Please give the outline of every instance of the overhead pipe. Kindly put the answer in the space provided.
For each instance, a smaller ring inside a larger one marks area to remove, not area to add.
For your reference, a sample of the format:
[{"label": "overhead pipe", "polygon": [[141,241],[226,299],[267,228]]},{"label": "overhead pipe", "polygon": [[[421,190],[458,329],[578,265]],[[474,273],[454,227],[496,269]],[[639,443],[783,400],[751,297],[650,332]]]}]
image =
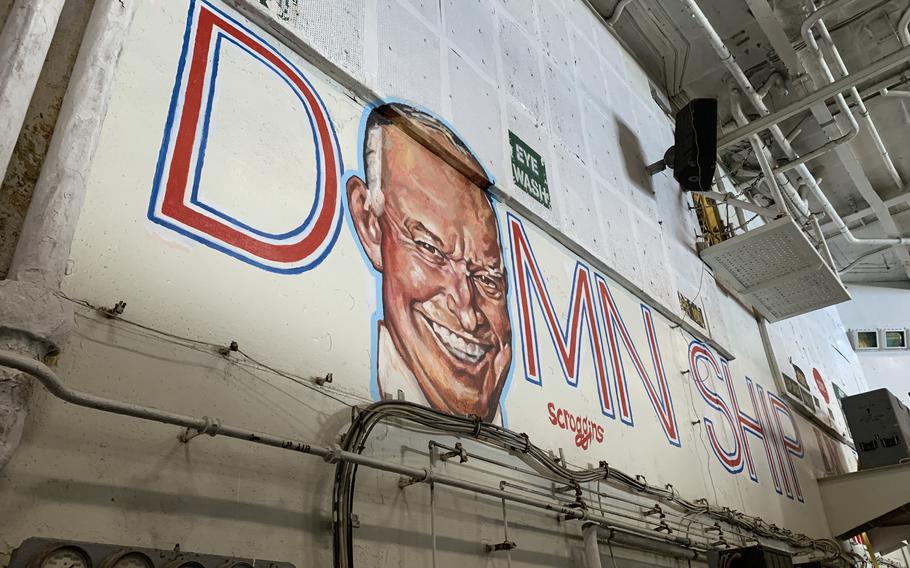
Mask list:
[{"label": "overhead pipe", "polygon": [[583,529],[586,564],[587,568],[597,568],[601,567],[598,541],[644,550],[670,557],[692,561],[705,560],[705,555],[699,551],[688,546],[661,539],[619,532],[593,524],[586,524]]},{"label": "overhead pipe", "polygon": [[[865,68],[836,81],[809,94],[805,97],[786,106],[775,112],[771,113],[764,104],[760,105],[768,112],[760,112],[763,116],[748,125],[722,136],[718,141],[718,150],[722,150],[765,130],[770,130],[774,134],[774,129],[780,122],[804,112],[817,103],[822,102],[878,76],[883,73],[901,65],[910,60],[910,45],[886,56],[874,62]],[[750,89],[743,89],[751,101],[750,91],[754,93],[755,89],[750,85]],[[682,2],[694,4],[694,0],[684,0]]]},{"label": "overhead pipe", "polygon": [[898,24],[898,32],[901,43],[904,46],[910,46],[910,6],[903,12]]},{"label": "overhead pipe", "polygon": [[579,508],[563,506],[555,502],[505,490],[439,473],[430,468],[420,468],[391,462],[343,450],[338,445],[326,446],[314,445],[303,441],[233,426],[208,416],[196,417],[99,396],[70,388],[44,363],[12,351],[0,350],[0,367],[8,367],[32,376],[52,395],[68,403],[95,410],[176,426],[194,432],[211,436],[222,436],[247,442],[320,457],[328,463],[346,462],[400,475],[416,483],[438,484],[521,504],[562,515],[567,519],[591,522],[608,531],[615,542],[634,546],[648,546],[654,551],[663,544],[684,547],[697,557],[697,549],[690,547],[681,539],[672,539],[654,535],[644,529],[618,524],[604,517]]},{"label": "overhead pipe", "polygon": [[16,0],[10,10],[0,36],[0,106],[3,110],[0,114],[0,179],[4,178],[7,168],[22,127],[44,63],[56,30],[65,0]]},{"label": "overhead pipe", "polygon": [[902,86],[910,81],[910,73],[902,73],[902,74],[885,79],[863,89],[860,93],[864,99],[876,93],[879,93],[883,90],[888,90]]},{"label": "overhead pipe", "polygon": [[[811,34],[811,30],[818,22],[845,7],[860,0],[834,0],[815,10],[804,20],[801,26],[801,34],[803,38],[807,38],[807,34]],[[814,37],[812,42],[814,45]]]},{"label": "overhead pipe", "polygon": [[[139,2],[135,0],[95,0],[66,90],[44,162],[35,186],[6,280],[0,280],[0,346],[37,358],[59,353],[72,323],[72,310],[56,294],[62,282],[86,190],[86,186],[118,66],[118,61]],[[0,413],[0,471],[6,466],[19,444],[24,428],[30,400],[30,378],[0,369],[0,406],[9,411]],[[41,0],[28,0],[28,4],[52,7],[52,3]],[[0,116],[5,115],[7,108],[0,103]]]},{"label": "overhead pipe", "polygon": [[[775,168],[775,172],[780,173],[788,171],[817,158],[833,150],[839,146],[850,142],[857,137],[860,131],[860,127],[858,122],[842,94],[836,94],[835,102],[842,115],[848,123],[847,131],[840,136],[825,143],[817,148]],[[817,50],[814,53],[819,66],[829,83],[835,80],[821,52]],[[796,136],[790,136],[786,139],[790,144]]]},{"label": "overhead pipe", "polygon": [[766,98],[773,87],[784,87],[784,77],[780,72],[774,71],[758,89],[757,92],[762,99]]},{"label": "overhead pipe", "polygon": [[838,274],[846,274],[859,266],[862,261],[869,257],[889,251],[897,245],[890,245],[874,249],[861,255],[842,268],[837,270]]},{"label": "overhead pipe", "polygon": [[[724,137],[728,144],[747,138],[766,129],[770,130],[775,140],[792,160],[799,157],[787,140],[777,123],[811,106],[894,67],[910,59],[910,47],[906,47],[881,59],[864,69],[818,90],[803,99],[773,114],[768,109],[739,65],[695,0],[681,0],[688,6],[696,21],[703,29],[722,62],[740,86],[743,92],[763,117]],[[824,211],[847,241],[853,244],[864,245],[910,244],[910,238],[900,237],[862,238],[855,237],[830,202],[805,164],[800,164],[795,168],[821,205]],[[798,194],[789,184],[782,188],[792,200],[798,202]],[[723,147],[719,141],[718,148]]]},{"label": "overhead pipe", "polygon": [[[875,123],[855,85],[849,90],[860,116],[880,155],[890,176],[898,188],[903,188],[904,183],[894,163]],[[823,75],[828,83],[833,83],[835,79],[816,40],[812,31],[813,26],[806,27],[805,22],[801,29],[807,45],[815,56]],[[849,77],[849,72],[835,44],[823,19],[815,18],[815,27],[819,30],[822,40],[828,48],[842,77]],[[852,114],[844,101],[843,95],[839,94],[836,99],[844,115],[852,118]],[[848,0],[852,2],[857,0]]]},{"label": "overhead pipe", "polygon": [[50,289],[60,288],[87,186],[88,175],[99,140],[120,57],[139,1],[96,0],[73,70],[43,165],[33,193],[9,271],[9,278],[32,283]]},{"label": "overhead pipe", "polygon": [[622,14],[629,5],[637,0],[619,0],[610,17],[606,22],[607,25],[611,27],[615,26]]},{"label": "overhead pipe", "polygon": [[[786,214],[788,210],[786,206],[787,202],[784,198],[781,187],[790,194],[797,194],[787,176],[775,172],[771,164],[773,157],[770,151],[757,134],[748,138],[761,168],[766,183],[781,214]],[[749,122],[741,106],[741,90],[735,87],[730,90],[731,113],[735,121],[741,126],[746,126]],[[807,206],[797,207],[797,216],[808,217],[810,213]],[[800,204],[804,202],[798,198],[794,200],[791,195],[791,201]]]}]

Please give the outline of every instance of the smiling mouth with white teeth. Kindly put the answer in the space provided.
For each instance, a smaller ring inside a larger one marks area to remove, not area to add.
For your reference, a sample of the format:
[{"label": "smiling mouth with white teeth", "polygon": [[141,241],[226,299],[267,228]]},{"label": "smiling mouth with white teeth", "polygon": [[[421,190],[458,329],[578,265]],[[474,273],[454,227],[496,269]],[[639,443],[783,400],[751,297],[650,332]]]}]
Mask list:
[{"label": "smiling mouth with white teeth", "polygon": [[429,326],[439,343],[458,360],[471,364],[476,364],[482,359],[491,348],[491,346],[472,341],[425,317],[424,319],[428,322]]}]

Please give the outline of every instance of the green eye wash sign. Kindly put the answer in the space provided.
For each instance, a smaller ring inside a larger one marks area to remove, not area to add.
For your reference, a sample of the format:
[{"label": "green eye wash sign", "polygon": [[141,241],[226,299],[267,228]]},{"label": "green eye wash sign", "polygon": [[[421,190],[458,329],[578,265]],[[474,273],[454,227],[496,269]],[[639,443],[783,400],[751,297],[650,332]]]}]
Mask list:
[{"label": "green eye wash sign", "polygon": [[511,148],[511,158],[513,178],[516,185],[522,190],[544,206],[550,209],[550,195],[548,187],[545,165],[541,156],[510,131],[509,136]]}]

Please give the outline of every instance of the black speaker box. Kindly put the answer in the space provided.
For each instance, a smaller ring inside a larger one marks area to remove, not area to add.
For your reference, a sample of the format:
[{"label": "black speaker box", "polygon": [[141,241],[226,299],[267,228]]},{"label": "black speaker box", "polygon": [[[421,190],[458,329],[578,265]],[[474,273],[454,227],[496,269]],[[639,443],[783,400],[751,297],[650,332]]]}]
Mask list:
[{"label": "black speaker box", "polygon": [[678,112],[676,117],[675,140],[672,159],[672,166],[674,177],[685,191],[710,191],[716,167],[717,139],[717,99],[700,98],[692,100]]}]

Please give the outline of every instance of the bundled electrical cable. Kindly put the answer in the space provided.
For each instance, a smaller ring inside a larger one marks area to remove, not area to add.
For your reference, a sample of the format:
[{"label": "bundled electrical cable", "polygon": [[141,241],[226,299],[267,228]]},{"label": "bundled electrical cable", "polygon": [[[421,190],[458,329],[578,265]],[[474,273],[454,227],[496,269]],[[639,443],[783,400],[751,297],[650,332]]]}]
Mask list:
[{"label": "bundled electrical cable", "polygon": [[[404,401],[382,401],[354,411],[351,427],[344,435],[341,446],[344,451],[362,453],[375,426],[382,422],[399,420],[454,436],[471,438],[500,448],[517,456],[538,473],[569,483],[582,484],[605,480],[666,503],[671,503],[688,514],[704,516],[743,528],[755,535],[784,542],[798,549],[811,549],[824,553],[826,558],[852,564],[853,559],[847,556],[836,541],[828,539],[814,539],[770,524],[761,519],[727,508],[711,507],[706,501],[692,502],[683,498],[670,486],[662,488],[650,485],[643,478],[631,476],[602,462],[598,467],[586,469],[571,469],[531,442],[528,436],[474,418],[454,416]],[[336,568],[353,568],[352,514],[357,465],[347,462],[339,462],[336,466],[333,493],[334,564]]]}]

